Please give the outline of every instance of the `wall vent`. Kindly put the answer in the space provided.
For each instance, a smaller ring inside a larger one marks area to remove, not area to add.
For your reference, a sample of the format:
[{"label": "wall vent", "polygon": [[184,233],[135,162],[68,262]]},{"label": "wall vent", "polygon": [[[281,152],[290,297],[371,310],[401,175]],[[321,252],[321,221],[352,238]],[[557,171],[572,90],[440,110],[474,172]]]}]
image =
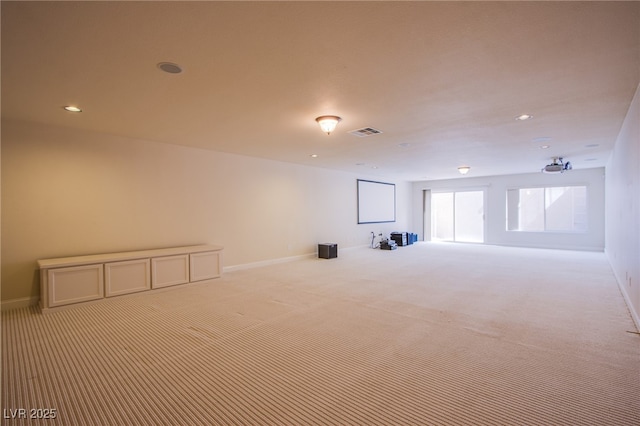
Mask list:
[{"label": "wall vent", "polygon": [[348,132],[349,133],[355,136],[360,137],[365,137],[378,134],[383,133],[383,132],[377,129],[370,127],[366,127],[364,128],[358,129]]}]

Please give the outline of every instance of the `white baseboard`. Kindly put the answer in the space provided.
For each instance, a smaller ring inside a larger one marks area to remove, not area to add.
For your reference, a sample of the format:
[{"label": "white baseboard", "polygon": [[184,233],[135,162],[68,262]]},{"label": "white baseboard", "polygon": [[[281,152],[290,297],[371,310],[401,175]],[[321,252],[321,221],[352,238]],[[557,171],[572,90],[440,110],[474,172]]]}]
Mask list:
[{"label": "white baseboard", "polygon": [[24,297],[26,298],[21,298],[4,301],[0,304],[0,308],[2,311],[23,308],[39,304],[39,297]]},{"label": "white baseboard", "polygon": [[636,309],[628,292],[625,280],[623,280],[621,276],[618,275],[618,271],[614,268],[610,258],[610,253],[605,250],[608,261],[619,289],[622,295],[629,312],[635,324],[637,331],[640,331],[640,313]]},{"label": "white baseboard", "polygon": [[312,254],[307,254],[288,257],[283,258],[271,259],[263,261],[249,263],[223,267],[223,273],[236,271],[256,268],[270,265],[284,263],[304,259],[316,256],[316,253],[310,253]]},{"label": "white baseboard", "polygon": [[565,250],[569,251],[590,252],[605,252],[604,247],[596,246],[583,246],[563,245],[565,246],[542,244],[528,244],[526,245],[514,243],[504,243],[500,242],[492,243],[485,243],[487,242],[479,244],[519,248],[547,249],[552,250]]},{"label": "white baseboard", "polygon": [[[230,272],[249,269],[266,266],[300,260],[304,259],[317,257],[318,252],[305,254],[282,258],[272,259],[262,261],[236,265],[228,266],[223,267],[223,272]],[[338,249],[342,251],[355,249],[359,248],[368,247],[365,245],[360,246],[355,246],[343,248]]]},{"label": "white baseboard", "polygon": [[636,311],[631,301],[630,295],[628,293],[625,286],[624,286],[622,281],[614,274],[616,277],[616,281],[625,301],[627,307],[635,324],[636,329],[640,331],[640,315]]}]

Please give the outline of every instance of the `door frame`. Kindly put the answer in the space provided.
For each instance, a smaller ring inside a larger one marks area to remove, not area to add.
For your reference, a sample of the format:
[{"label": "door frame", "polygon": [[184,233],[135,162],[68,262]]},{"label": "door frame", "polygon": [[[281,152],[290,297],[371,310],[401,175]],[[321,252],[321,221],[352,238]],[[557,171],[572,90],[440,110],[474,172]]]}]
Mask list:
[{"label": "door frame", "polygon": [[[478,244],[482,244],[486,243],[487,227],[487,204],[488,186],[474,186],[472,187],[450,188],[444,188],[430,189],[432,188],[423,189],[423,229],[424,241],[432,241],[431,222],[432,219],[431,214],[431,197],[432,193],[454,193],[454,201],[456,192],[476,192],[481,191],[483,194],[483,213],[482,217],[483,221],[483,242],[465,242],[463,243]],[[455,237],[455,221],[454,223],[454,239]],[[450,242],[461,242],[453,240]],[[454,212],[455,210],[455,201],[454,203]]]}]

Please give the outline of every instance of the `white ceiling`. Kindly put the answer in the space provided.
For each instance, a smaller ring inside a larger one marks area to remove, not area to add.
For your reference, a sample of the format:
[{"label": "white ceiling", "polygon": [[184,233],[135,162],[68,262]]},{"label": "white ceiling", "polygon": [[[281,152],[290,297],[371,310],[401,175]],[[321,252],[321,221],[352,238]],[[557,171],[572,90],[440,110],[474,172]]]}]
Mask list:
[{"label": "white ceiling", "polygon": [[[604,167],[640,79],[640,2],[2,2],[2,118],[39,122],[402,180],[457,178],[457,166],[471,165],[469,176],[538,172],[554,156],[563,156],[577,168]],[[344,119],[332,135],[323,134],[313,119],[323,114],[336,114]],[[166,74],[156,67],[162,60],[177,63],[185,70],[180,74]],[[384,133],[360,139],[347,132],[369,126]],[[62,105],[77,104],[85,110],[77,115],[63,111]],[[520,122],[514,118],[525,112],[535,118]]]}]

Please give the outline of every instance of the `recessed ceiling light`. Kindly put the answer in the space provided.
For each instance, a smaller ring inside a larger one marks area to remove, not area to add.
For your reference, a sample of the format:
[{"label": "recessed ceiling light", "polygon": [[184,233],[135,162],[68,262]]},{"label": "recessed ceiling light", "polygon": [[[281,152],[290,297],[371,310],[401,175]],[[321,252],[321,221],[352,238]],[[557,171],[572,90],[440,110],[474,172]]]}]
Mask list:
[{"label": "recessed ceiling light", "polygon": [[370,167],[373,169],[378,169],[378,166],[374,166],[376,165]]},{"label": "recessed ceiling light", "polygon": [[76,106],[65,106],[63,107],[66,111],[71,112],[82,112],[82,109]]},{"label": "recessed ceiling light", "polygon": [[537,137],[533,139],[532,138],[532,142],[537,143],[543,143],[550,142],[552,138],[548,136],[545,136],[541,137]]},{"label": "recessed ceiling light", "polygon": [[161,62],[157,64],[157,65],[159,69],[167,73],[174,74],[178,74],[182,72],[182,68],[178,65],[174,63],[168,62]]},{"label": "recessed ceiling light", "polygon": [[518,116],[517,115],[516,120],[523,121],[528,120],[532,118],[533,118],[533,116],[529,114],[522,114]]},{"label": "recessed ceiling light", "polygon": [[599,146],[599,144],[589,144],[584,146],[586,147],[584,148],[594,148]]},{"label": "recessed ceiling light", "polygon": [[315,158],[319,157],[318,156],[317,154],[311,154],[310,157]]},{"label": "recessed ceiling light", "polygon": [[546,149],[550,148],[550,145],[542,145],[538,148],[542,149]]},{"label": "recessed ceiling light", "polygon": [[406,143],[401,143],[397,146],[404,148],[406,148],[410,146],[412,144],[408,143],[404,142]]}]

